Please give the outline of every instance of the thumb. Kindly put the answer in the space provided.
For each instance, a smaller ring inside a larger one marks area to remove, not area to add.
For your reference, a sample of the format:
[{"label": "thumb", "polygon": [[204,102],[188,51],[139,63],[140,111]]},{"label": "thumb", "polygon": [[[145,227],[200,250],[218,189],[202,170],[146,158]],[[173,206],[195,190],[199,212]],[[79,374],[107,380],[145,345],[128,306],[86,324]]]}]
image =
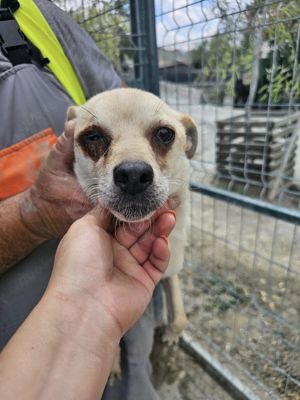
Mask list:
[{"label": "thumb", "polygon": [[91,210],[90,210],[86,216],[89,220],[90,222],[99,226],[105,230],[107,231],[112,221],[112,214],[106,209],[102,207],[98,204]]},{"label": "thumb", "polygon": [[50,152],[47,159],[47,164],[50,169],[54,171],[57,171],[71,173],[73,172],[74,150],[73,151],[74,141],[74,135],[75,125],[74,121],[68,121],[65,125],[65,131],[58,138],[57,142]]}]

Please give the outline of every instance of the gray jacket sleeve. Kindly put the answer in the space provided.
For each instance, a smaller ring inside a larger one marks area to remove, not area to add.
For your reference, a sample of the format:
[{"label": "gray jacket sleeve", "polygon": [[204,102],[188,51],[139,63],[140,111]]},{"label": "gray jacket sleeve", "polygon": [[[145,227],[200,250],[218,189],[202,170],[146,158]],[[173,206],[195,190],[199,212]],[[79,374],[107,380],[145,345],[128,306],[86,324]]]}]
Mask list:
[{"label": "gray jacket sleeve", "polygon": [[3,55],[1,51],[0,52],[0,75],[10,68],[12,67],[12,65],[8,59]]},{"label": "gray jacket sleeve", "polygon": [[50,1],[46,0],[34,0],[59,40],[66,54],[73,66],[82,85],[87,98],[89,98],[98,93],[107,90],[119,87],[122,81],[114,69],[111,63],[99,50],[95,43],[87,33],[66,13]]}]

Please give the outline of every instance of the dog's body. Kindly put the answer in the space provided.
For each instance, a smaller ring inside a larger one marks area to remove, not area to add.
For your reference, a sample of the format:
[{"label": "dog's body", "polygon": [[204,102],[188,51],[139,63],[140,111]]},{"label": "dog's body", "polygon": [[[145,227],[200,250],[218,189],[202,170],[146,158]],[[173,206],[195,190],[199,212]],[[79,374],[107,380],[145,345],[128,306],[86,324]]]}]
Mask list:
[{"label": "dog's body", "polygon": [[74,169],[79,182],[88,197],[94,202],[98,202],[109,210],[120,221],[137,221],[150,218],[156,209],[164,205],[168,198],[173,198],[179,205],[176,210],[176,226],[170,237],[171,259],[165,277],[165,286],[169,295],[171,321],[167,333],[167,339],[171,341],[177,338],[186,323],[177,275],[183,266],[186,224],[188,181],[189,168],[188,161],[194,154],[197,143],[197,130],[191,117],[173,110],[157,97],[149,93],[135,89],[117,89],[94,96],[83,107],[71,107],[68,112],[68,119],[76,119],[74,153],[75,151],[75,162]]}]

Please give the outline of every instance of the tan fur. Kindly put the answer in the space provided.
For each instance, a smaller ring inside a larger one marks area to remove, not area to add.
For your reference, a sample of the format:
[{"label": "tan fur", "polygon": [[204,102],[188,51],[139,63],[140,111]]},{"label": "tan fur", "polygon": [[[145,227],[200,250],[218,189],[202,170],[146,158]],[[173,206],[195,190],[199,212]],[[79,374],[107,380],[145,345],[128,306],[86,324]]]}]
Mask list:
[{"label": "tan fur", "polygon": [[[189,175],[189,167],[188,158],[192,157],[196,149],[197,143],[197,130],[193,121],[189,116],[175,111],[157,97],[141,90],[124,88],[110,91],[97,95],[91,99],[82,107],[71,107],[68,112],[68,119],[76,119],[75,138],[75,162],[74,169],[79,182],[86,193],[94,202],[99,201],[103,206],[108,207],[117,218],[124,219],[118,212],[109,206],[109,195],[114,192],[113,169],[123,161],[143,161],[148,163],[154,171],[153,196],[161,206],[169,196],[176,198],[180,204],[176,210],[177,218],[176,226],[170,237],[171,259],[165,277],[171,277],[168,286],[170,293],[168,297],[171,303],[171,320],[165,340],[174,341],[174,334],[178,336],[186,323],[179,286],[176,276],[183,267],[187,209],[188,204],[187,199]],[[79,139],[81,134],[92,126],[106,133],[111,141],[105,153],[100,156],[98,160],[92,159],[82,147]],[[163,149],[152,142],[155,129],[162,126],[171,127],[175,133],[175,140],[169,148]],[[152,212],[142,217],[149,218]],[[97,188],[91,188],[96,182]]]}]

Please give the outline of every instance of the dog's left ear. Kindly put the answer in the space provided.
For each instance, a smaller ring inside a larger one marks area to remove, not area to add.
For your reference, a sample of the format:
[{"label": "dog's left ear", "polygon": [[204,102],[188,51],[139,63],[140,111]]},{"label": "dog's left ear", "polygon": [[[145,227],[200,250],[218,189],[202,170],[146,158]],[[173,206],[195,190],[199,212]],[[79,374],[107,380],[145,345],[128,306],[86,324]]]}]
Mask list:
[{"label": "dog's left ear", "polygon": [[185,150],[186,154],[186,155],[190,160],[194,155],[197,147],[198,141],[198,132],[196,124],[190,116],[186,114],[181,114],[180,117],[180,121],[183,125],[185,128],[187,139],[187,145]]}]

